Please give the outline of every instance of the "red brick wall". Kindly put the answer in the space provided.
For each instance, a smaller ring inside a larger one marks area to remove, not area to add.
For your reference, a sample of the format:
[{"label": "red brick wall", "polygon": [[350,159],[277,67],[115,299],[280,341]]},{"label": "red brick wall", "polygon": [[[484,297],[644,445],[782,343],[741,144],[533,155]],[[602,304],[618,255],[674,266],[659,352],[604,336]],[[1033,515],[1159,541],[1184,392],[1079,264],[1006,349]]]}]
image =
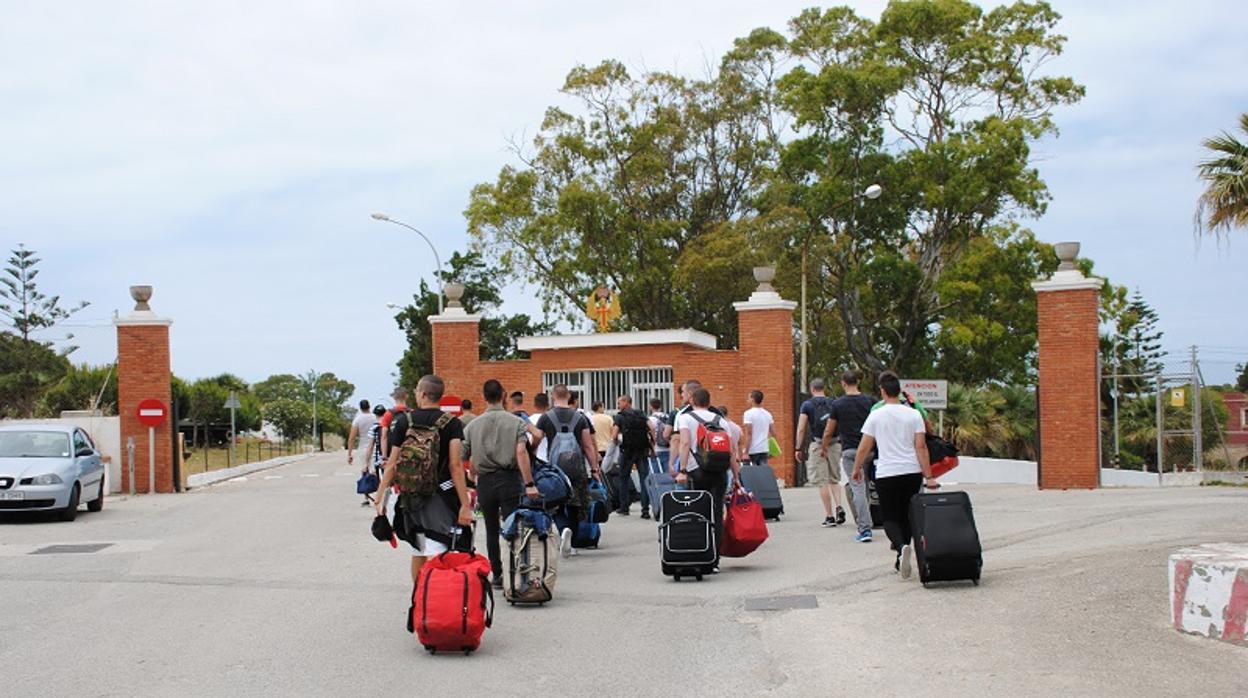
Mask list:
[{"label": "red brick wall", "polygon": [[1038,292],[1039,367],[1040,469],[1040,489],[1095,488],[1099,486],[1099,374],[1098,294],[1095,288]]},{"label": "red brick wall", "polygon": [[777,475],[792,485],[793,387],[792,316],[791,310],[747,310],[738,316],[742,350],[708,350],[680,344],[533,351],[529,360],[479,362],[479,337],[476,323],[433,323],[434,371],[446,381],[448,392],[481,403],[481,384],[492,377],[501,381],[507,391],[520,390],[528,396],[541,392],[543,371],[671,366],[675,384],[697,378],[711,391],[713,404],[729,406],[731,418],[739,423],[748,392],[757,388],[765,392],[765,405],[774,415],[783,455],[772,463]]},{"label": "red brick wall", "polygon": [[[118,349],[118,393],[121,443],[123,450],[128,437],[135,438],[135,483],[137,492],[144,493],[149,492],[149,430],[138,421],[137,408],[139,401],[151,398],[158,399],[169,409],[171,405],[171,371],[169,341],[169,327],[162,325],[119,325],[117,329]],[[172,429],[168,420],[155,430],[156,491],[163,493],[175,492],[172,459]],[[122,470],[122,492],[128,492],[130,487],[128,465],[123,456]]]}]

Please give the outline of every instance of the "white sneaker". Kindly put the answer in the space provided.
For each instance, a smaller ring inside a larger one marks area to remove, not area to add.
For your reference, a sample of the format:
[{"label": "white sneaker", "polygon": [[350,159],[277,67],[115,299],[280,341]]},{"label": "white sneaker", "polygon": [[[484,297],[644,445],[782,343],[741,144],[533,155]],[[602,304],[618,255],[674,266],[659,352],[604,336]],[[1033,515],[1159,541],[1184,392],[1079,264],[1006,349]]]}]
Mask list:
[{"label": "white sneaker", "polygon": [[901,553],[901,557],[900,574],[903,579],[909,579],[912,573],[911,556],[911,546],[908,544],[903,546]]},{"label": "white sneaker", "polygon": [[561,533],[560,538],[560,551],[562,556],[566,558],[572,554],[572,532],[570,528],[564,528]]}]

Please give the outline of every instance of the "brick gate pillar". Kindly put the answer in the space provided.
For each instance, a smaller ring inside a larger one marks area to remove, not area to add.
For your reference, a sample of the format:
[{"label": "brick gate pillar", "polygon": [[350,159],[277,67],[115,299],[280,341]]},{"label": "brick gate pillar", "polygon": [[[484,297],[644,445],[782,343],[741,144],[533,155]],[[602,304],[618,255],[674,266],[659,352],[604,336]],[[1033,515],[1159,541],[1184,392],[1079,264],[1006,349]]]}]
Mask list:
[{"label": "brick gate pillar", "polygon": [[[447,393],[467,397],[478,396],[481,387],[477,375],[480,351],[479,324],[482,316],[467,313],[459,301],[462,291],[448,286],[448,297],[450,301],[442,313],[428,318],[432,333],[433,371],[445,381]],[[404,386],[411,390],[416,386]]]},{"label": "brick gate pillar", "polygon": [[[733,307],[738,312],[739,334],[739,381],[747,390],[758,389],[764,393],[764,407],[773,414],[781,456],[771,462],[777,476],[791,486],[795,484],[792,436],[795,432],[793,354],[793,314],[797,304],[783,299],[770,283],[776,273],[771,267],[755,268],[755,277],[760,285],[747,301],[734,303]],[[730,404],[745,400],[745,393],[730,396]]]},{"label": "brick gate pillar", "polygon": [[[150,286],[135,286],[130,289],[136,305],[132,312],[115,320],[118,346],[118,406],[121,446],[124,451],[128,438],[133,437],[135,442],[135,490],[141,493],[149,493],[149,429],[138,421],[137,404],[146,399],[159,399],[171,412],[172,408],[169,332],[172,320],[157,316],[148,305],[152,290]],[[168,422],[155,429],[155,490],[161,493],[174,493],[172,433],[175,427]],[[128,465],[123,455],[121,471],[122,491],[128,493],[130,486]]]},{"label": "brick gate pillar", "polygon": [[1096,488],[1100,485],[1099,293],[1104,280],[1084,276],[1073,264],[1079,249],[1078,243],[1058,243],[1056,247],[1061,264],[1051,278],[1032,283],[1037,295],[1039,351],[1038,383],[1040,457],[1038,479],[1040,489]]}]

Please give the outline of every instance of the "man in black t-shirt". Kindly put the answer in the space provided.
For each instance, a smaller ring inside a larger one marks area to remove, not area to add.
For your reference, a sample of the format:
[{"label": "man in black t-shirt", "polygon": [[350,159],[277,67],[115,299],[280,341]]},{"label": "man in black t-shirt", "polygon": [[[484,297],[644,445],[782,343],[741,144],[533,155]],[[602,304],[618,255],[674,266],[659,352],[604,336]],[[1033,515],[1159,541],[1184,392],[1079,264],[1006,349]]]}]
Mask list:
[{"label": "man in black t-shirt", "polygon": [[849,370],[842,375],[842,384],[845,394],[833,401],[828,411],[821,441],[822,452],[826,454],[831,450],[831,442],[834,434],[839,434],[841,450],[841,464],[852,494],[852,503],[858,530],[856,542],[869,542],[873,539],[872,528],[873,522],[871,518],[866,479],[856,480],[852,477],[857,450],[862,438],[862,428],[875,401],[859,392],[860,375],[855,371]]},{"label": "man in black t-shirt", "polygon": [[[463,427],[458,418],[452,417],[439,429],[437,475],[438,491],[426,497],[407,496],[401,498],[395,509],[395,531],[413,547],[411,571],[414,584],[426,559],[446,551],[455,543],[471,546],[473,514],[461,459]],[[376,498],[378,514],[386,515],[386,492],[392,484],[409,422],[413,425],[434,426],[443,415],[439,405],[445,389],[443,380],[435,375],[427,375],[420,380],[417,389],[417,409],[397,414],[391,425],[392,447]],[[395,491],[391,496],[400,496]]]}]

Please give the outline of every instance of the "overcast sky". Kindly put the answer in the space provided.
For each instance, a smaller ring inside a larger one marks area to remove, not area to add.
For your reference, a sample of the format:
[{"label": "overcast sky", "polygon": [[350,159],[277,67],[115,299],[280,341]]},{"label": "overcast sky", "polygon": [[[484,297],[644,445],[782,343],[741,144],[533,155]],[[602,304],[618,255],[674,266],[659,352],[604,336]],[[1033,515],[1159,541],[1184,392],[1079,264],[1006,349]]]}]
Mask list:
[{"label": "overcast sky", "polygon": [[[637,67],[693,72],[718,59],[734,39],[761,25],[779,28],[809,1],[431,3],[395,0],[387,2],[19,2],[0,0],[0,244],[6,251],[22,241],[43,256],[42,288],[92,305],[76,319],[77,361],[114,361],[113,309],[129,310],[128,285],[152,283],[154,310],[173,318],[173,371],[188,379],[229,371],[255,382],[273,373],[329,369],[358,384],[361,398],[385,395],[404,342],[385,303],[405,301],[434,263],[416,236],[368,217],[383,210],[433,235],[444,259],[468,244],[462,214],[471,185],[492,179],[510,161],[508,138],[533,134],[547,106],[565,102],[557,91],[570,67],[615,58]],[[1144,293],[1160,314],[1167,349],[1179,353],[1190,343],[1205,347],[1207,380],[1229,380],[1234,362],[1248,359],[1244,282],[1248,232],[1235,234],[1229,244],[1194,244],[1191,226],[1201,139],[1233,126],[1248,107],[1248,9],[1241,0],[1057,2],[1068,50],[1050,69],[1087,85],[1086,100],[1057,114],[1062,136],[1040,143],[1038,164],[1054,195],[1047,216],[1027,223],[1046,241],[1079,240],[1101,274]],[[534,311],[535,303],[517,294],[503,310]],[[884,2],[855,2],[859,11],[876,18]]]}]

